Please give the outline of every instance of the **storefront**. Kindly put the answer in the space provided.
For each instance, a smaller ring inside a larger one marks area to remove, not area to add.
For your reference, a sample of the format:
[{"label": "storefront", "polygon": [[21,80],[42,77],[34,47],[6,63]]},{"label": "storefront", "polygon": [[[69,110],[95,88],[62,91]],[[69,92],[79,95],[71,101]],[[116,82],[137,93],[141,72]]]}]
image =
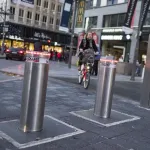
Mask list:
[{"label": "storefront", "polygon": [[121,28],[113,28],[115,29],[111,28],[107,28],[109,29],[103,29],[101,35],[101,40],[102,54],[103,56],[110,55],[115,56],[113,57],[117,60],[120,60],[121,62],[120,58],[122,58],[122,62],[128,62],[129,60],[129,56],[131,40],[131,35],[125,35]]},{"label": "storefront", "polygon": [[[62,52],[62,51],[66,45],[70,45],[71,35],[66,33],[50,31],[36,28],[29,27],[22,25],[21,25],[8,22],[5,24],[8,25],[8,31],[6,34],[5,39],[5,43],[6,47],[20,47],[24,48],[28,50],[34,50],[34,44],[35,42],[40,40],[42,42],[42,46],[43,50],[50,51],[50,50],[54,51],[54,50],[58,52]],[[74,41],[74,45],[76,48],[77,44],[77,37],[75,34]],[[2,35],[0,35],[0,45],[2,45]]]}]

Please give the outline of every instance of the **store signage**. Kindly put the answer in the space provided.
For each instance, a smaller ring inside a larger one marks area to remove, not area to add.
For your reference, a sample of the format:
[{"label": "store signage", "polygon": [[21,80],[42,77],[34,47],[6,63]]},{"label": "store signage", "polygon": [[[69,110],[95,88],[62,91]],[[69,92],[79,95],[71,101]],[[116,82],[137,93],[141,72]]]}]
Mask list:
[{"label": "store signage", "polygon": [[59,30],[66,32],[70,32],[69,31],[68,25],[71,14],[71,10],[73,2],[73,0],[65,0],[65,1],[62,14],[61,21],[59,28]]},{"label": "store signage", "polygon": [[137,3],[138,0],[130,0],[128,4],[127,14],[126,15],[124,24],[123,29],[125,33],[129,34],[133,32],[132,28],[131,30],[132,27],[131,26],[133,22],[133,19],[135,10]]},{"label": "store signage", "polygon": [[122,40],[123,39],[123,35],[102,35],[101,38],[101,40]]},{"label": "store signage", "polygon": [[144,1],[142,13],[142,17],[140,19],[140,23],[141,23],[140,27],[140,31],[142,31],[143,27],[147,14],[147,13],[149,9],[150,4],[150,0],[142,0]]},{"label": "store signage", "polygon": [[102,35],[101,38],[101,40],[130,40],[131,38],[131,36],[130,35],[126,35],[125,37],[122,35]]},{"label": "store signage", "polygon": [[85,0],[79,0],[78,3],[78,9],[77,14],[76,27],[78,28],[82,28],[83,26],[84,13],[85,9]]},{"label": "store signage", "polygon": [[34,33],[34,37],[46,39],[50,39],[52,38],[44,33],[36,32]]},{"label": "store signage", "polygon": [[12,2],[13,3],[23,5],[27,7],[29,7],[33,8],[34,6],[34,0],[11,0]]},{"label": "store signage", "polygon": [[14,40],[16,40],[25,41],[19,37],[11,35],[9,35],[8,38]]},{"label": "store signage", "polygon": [[122,28],[118,28],[114,29],[103,29],[102,32],[105,33],[110,33],[119,32],[123,32]]}]

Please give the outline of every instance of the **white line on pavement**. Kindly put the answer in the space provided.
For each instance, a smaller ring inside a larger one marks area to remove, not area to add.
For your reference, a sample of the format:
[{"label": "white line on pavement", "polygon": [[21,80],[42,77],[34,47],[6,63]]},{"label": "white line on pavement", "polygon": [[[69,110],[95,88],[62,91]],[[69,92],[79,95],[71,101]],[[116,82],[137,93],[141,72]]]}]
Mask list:
[{"label": "white line on pavement", "polygon": [[22,80],[22,78],[17,78],[15,79],[10,79],[4,80],[0,80],[0,84],[1,83],[12,81]]},{"label": "white line on pavement", "polygon": [[[78,117],[88,121],[93,122],[100,125],[107,127],[113,126],[121,124],[128,122],[132,122],[133,121],[138,120],[141,118],[136,116],[135,116],[123,113],[118,111],[112,110],[113,111],[127,116],[132,117],[131,119],[127,119],[120,121],[116,121],[112,123],[105,124],[100,122],[93,119],[91,119],[82,115],[78,114],[77,113],[85,111],[89,111],[87,110],[80,110],[82,111],[70,112],[70,114],[71,114]],[[88,109],[91,110],[93,109]]]}]

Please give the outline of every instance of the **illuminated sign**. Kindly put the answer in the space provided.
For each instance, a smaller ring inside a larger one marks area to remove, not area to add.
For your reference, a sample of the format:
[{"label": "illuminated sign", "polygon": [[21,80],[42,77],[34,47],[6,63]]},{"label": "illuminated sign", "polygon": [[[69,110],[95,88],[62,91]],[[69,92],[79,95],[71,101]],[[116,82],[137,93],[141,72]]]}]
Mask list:
[{"label": "illuminated sign", "polygon": [[123,29],[121,28],[117,29],[103,29],[102,32],[104,33],[108,33],[119,32],[123,32]]},{"label": "illuminated sign", "polygon": [[125,37],[122,35],[102,35],[101,38],[101,40],[130,40],[131,38],[131,36],[130,35],[126,35]]},{"label": "illuminated sign", "polygon": [[82,28],[83,24],[84,15],[85,7],[85,0],[79,0],[78,5],[77,19],[76,24],[77,29],[78,28]]},{"label": "illuminated sign", "polygon": [[123,35],[102,35],[101,38],[103,40],[122,40],[123,39]]}]

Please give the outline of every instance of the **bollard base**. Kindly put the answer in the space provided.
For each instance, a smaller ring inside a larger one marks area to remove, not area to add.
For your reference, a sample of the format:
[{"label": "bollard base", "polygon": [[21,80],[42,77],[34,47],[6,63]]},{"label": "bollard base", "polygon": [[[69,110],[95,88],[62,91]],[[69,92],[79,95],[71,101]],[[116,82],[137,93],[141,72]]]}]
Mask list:
[{"label": "bollard base", "polygon": [[4,138],[5,139],[19,149],[28,148],[34,146],[43,144],[69,137],[79,134],[84,133],[84,131],[79,129],[75,127],[65,123],[57,119],[50,116],[45,116],[44,120],[43,129],[41,132],[27,133],[29,132],[24,133],[20,130],[18,129],[19,125],[19,120],[15,120],[0,122],[0,137]]},{"label": "bollard base", "polygon": [[94,115],[94,110],[92,109],[88,110],[84,110],[73,112],[70,113],[73,115],[89,121],[103,126],[108,127],[120,124],[127,122],[129,122],[140,119],[140,117],[130,115],[120,112],[113,110],[112,109],[111,116],[110,118],[102,118],[98,116]]},{"label": "bollard base", "polygon": [[19,130],[25,133],[32,133],[36,132],[40,132],[44,129],[36,130],[29,130],[25,127],[23,128],[19,127]]}]

